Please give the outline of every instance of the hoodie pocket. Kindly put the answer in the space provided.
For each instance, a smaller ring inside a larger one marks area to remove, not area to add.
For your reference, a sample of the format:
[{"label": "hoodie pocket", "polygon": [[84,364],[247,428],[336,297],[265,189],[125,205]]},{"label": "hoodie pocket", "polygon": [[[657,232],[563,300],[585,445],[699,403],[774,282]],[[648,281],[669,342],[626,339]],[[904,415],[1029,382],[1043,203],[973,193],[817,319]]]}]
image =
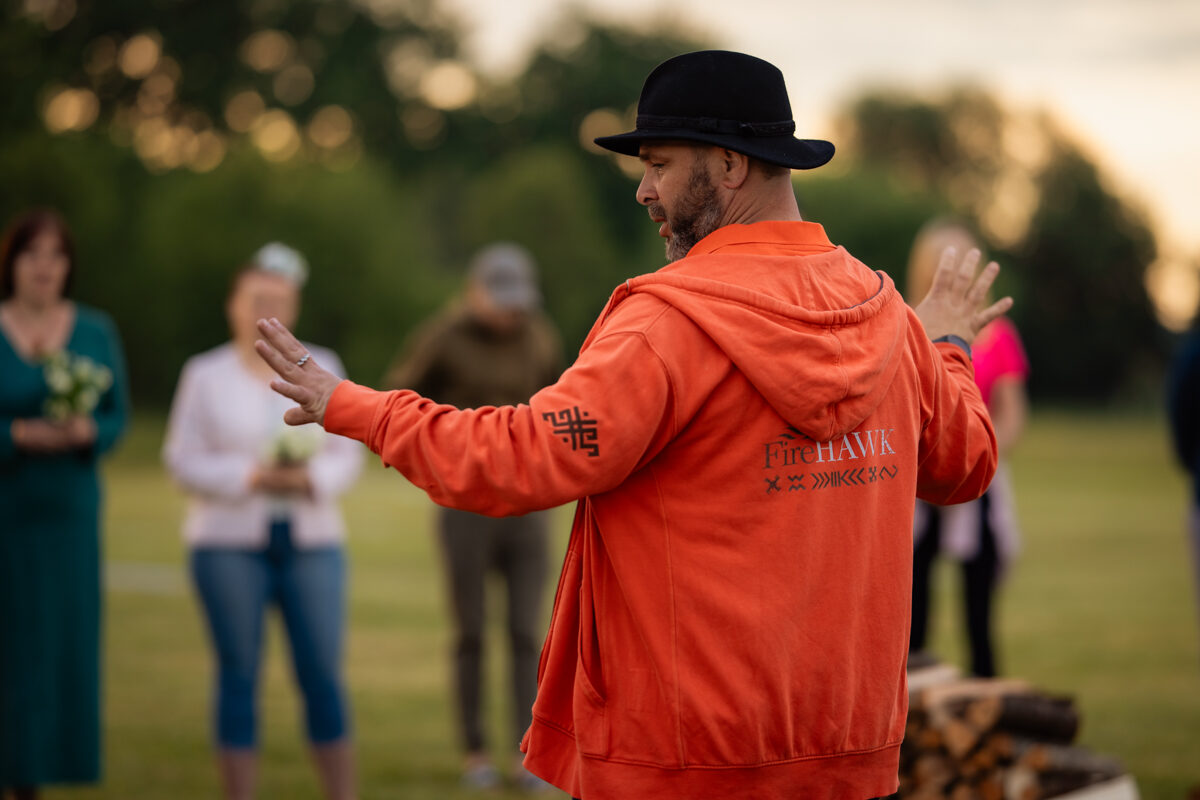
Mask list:
[{"label": "hoodie pocket", "polygon": [[606,756],[609,749],[609,725],[600,655],[600,647],[596,625],[594,603],[591,590],[591,583],[586,574],[579,591],[579,630],[577,650],[578,663],[573,701],[574,719],[577,742],[581,752],[590,755]]}]

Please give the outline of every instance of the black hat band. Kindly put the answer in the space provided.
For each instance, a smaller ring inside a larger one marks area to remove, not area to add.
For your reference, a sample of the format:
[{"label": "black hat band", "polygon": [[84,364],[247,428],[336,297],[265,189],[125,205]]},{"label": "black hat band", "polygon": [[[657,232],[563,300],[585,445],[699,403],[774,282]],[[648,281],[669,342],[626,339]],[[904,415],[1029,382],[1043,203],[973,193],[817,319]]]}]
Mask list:
[{"label": "black hat band", "polygon": [[638,115],[636,119],[636,127],[643,130],[658,129],[685,129],[705,133],[745,136],[777,136],[793,134],[796,128],[793,120],[751,123],[732,120],[704,117],[678,117],[651,115]]}]

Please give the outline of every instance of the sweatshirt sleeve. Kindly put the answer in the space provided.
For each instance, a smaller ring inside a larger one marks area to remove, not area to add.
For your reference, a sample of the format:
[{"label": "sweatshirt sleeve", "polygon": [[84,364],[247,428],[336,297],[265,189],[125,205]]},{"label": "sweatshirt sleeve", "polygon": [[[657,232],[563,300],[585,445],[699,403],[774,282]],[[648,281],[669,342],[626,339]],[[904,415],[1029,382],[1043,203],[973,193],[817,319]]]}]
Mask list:
[{"label": "sweatshirt sleeve", "polygon": [[600,337],[590,345],[556,383],[536,393],[527,405],[461,410],[435,403],[411,391],[377,392],[347,381],[337,387],[325,412],[326,429],[362,441],[390,467],[394,467],[441,505],[493,516],[515,515],[550,507],[614,488],[660,447],[671,424],[671,387],[664,365],[641,332],[621,331]]},{"label": "sweatshirt sleeve", "polygon": [[975,381],[971,361],[963,350],[951,343],[934,344],[925,339],[923,329],[917,328],[921,339],[916,345],[922,349],[926,377],[922,389],[922,418],[924,422],[919,446],[917,496],[922,500],[941,505],[961,503],[978,498],[986,491],[996,470],[997,446],[990,418]]},{"label": "sweatshirt sleeve", "polygon": [[220,451],[212,447],[207,434],[212,427],[207,417],[205,382],[195,361],[190,361],[184,366],[170,409],[163,451],[164,462],[177,482],[187,491],[230,499],[240,498],[250,494],[250,477],[256,465],[252,457],[244,453]]}]

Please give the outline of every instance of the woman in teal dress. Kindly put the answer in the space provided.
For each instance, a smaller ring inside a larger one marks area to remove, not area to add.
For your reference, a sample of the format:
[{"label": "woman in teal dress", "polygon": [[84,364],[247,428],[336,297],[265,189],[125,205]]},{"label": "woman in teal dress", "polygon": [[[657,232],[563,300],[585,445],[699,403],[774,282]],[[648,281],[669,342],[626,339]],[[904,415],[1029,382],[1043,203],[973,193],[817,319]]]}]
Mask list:
[{"label": "woman in teal dress", "polygon": [[[20,218],[5,237],[0,265],[0,800],[35,798],[40,785],[97,781],[100,774],[99,666],[101,607],[99,523],[102,505],[97,460],[114,446],[127,421],[122,345],[108,316],[67,299],[74,266],[73,248],[67,227],[54,212],[39,211]],[[82,365],[74,387],[90,386],[95,392],[66,406],[63,376],[50,376],[45,365],[49,356],[65,352]],[[47,379],[58,386],[52,397]]]}]

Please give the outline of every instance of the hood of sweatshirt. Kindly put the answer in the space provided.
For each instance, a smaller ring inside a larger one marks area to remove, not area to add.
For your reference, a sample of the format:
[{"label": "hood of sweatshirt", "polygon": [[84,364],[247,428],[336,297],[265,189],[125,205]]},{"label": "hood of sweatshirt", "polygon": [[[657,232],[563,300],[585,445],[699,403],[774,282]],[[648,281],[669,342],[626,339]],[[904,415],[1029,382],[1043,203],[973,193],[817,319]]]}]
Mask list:
[{"label": "hood of sweatshirt", "polygon": [[805,222],[762,222],[722,227],[695,245],[686,257],[653,273],[629,280],[623,288],[629,293],[652,294],[681,312],[709,336],[787,422],[815,441],[826,441],[855,429],[876,409],[892,383],[902,358],[909,322],[908,310],[889,276],[869,269],[843,249],[830,243],[821,225]]}]

